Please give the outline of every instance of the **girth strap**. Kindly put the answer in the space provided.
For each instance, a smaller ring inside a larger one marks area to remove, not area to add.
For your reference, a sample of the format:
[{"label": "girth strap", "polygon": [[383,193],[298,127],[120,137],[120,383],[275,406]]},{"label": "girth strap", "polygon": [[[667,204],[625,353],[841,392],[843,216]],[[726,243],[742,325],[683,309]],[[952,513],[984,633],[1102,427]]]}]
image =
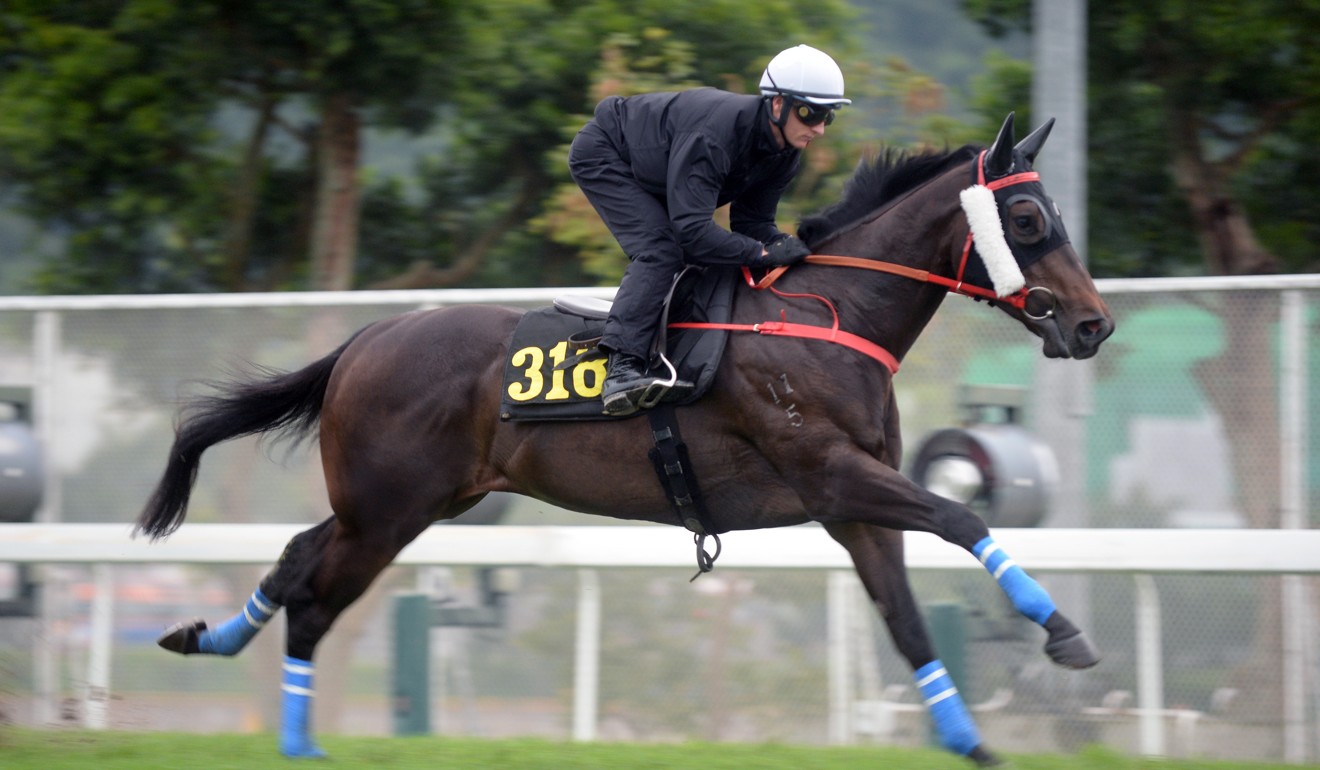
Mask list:
[{"label": "girth strap", "polygon": [[[691,580],[711,570],[722,549],[719,536],[711,522],[710,516],[700,492],[687,449],[679,431],[673,404],[662,404],[648,411],[654,445],[648,454],[654,465],[660,482],[682,525],[694,534],[698,571]],[[714,538],[715,554],[708,554],[703,546],[707,537]]]}]

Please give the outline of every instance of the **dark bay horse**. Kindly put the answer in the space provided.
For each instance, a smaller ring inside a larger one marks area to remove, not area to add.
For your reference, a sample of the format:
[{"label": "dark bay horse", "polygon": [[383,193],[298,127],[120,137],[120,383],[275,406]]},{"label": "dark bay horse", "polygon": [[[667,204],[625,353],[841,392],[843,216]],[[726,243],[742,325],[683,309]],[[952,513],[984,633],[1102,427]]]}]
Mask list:
[{"label": "dark bay horse", "polygon": [[[1046,357],[1091,358],[1114,328],[1112,319],[1031,166],[1049,131],[1049,123],[1014,145],[1012,114],[990,148],[910,155],[890,152],[860,166],[839,204],[803,222],[801,234],[819,256],[760,280],[773,290],[738,289],[732,321],[766,331],[785,320],[826,332],[813,338],[732,332],[710,393],[676,412],[715,528],[721,532],[818,522],[848,551],[898,650],[909,661],[944,746],[982,765],[996,763],[933,648],[905,574],[903,530],[932,532],[978,557],[1021,613],[1045,629],[1045,653],[1060,666],[1085,669],[1099,660],[1088,640],[1055,606],[1049,594],[996,544],[985,523],[967,507],[924,490],[900,474],[901,442],[893,373],[950,290],[985,298],[1042,339]],[[282,606],[288,613],[280,750],[291,757],[320,756],[309,727],[314,649],[336,619],[409,542],[439,520],[456,518],[491,491],[516,492],[585,513],[679,525],[646,454],[653,440],[646,418],[601,422],[507,422],[500,419],[501,379],[512,331],[523,311],[493,306],[457,306],[406,314],[366,326],[331,354],[294,373],[263,373],[195,401],[182,417],[163,477],[137,522],[137,531],[161,539],[182,524],[203,451],[224,440],[259,433],[303,437],[319,426],[319,444],[333,517],[294,537],[241,612],[213,629],[199,620],[167,630],[159,644],[177,653],[236,654]],[[795,391],[792,410],[778,401],[785,385]]]}]

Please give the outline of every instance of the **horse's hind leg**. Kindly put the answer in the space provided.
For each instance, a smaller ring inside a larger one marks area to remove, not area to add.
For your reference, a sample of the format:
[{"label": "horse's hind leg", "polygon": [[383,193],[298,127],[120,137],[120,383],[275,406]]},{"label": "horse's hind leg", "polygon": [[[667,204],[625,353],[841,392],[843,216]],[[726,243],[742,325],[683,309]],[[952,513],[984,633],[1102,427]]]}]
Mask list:
[{"label": "horse's hind leg", "polygon": [[979,730],[953,682],[937,655],[907,581],[901,532],[860,523],[834,523],[825,525],[828,532],[848,550],[866,590],[879,611],[898,650],[910,664],[914,672],[914,679],[932,719],[942,745],[951,751],[967,757],[983,767],[1000,765],[998,758],[982,745]]},{"label": "horse's hind leg", "polygon": [[272,601],[258,587],[249,598],[242,611],[214,628],[209,628],[206,622],[200,619],[177,624],[167,629],[157,642],[164,649],[186,655],[193,654],[213,654],[231,656],[238,654],[260,631],[280,608],[279,604]]},{"label": "horse's hind leg", "polygon": [[201,620],[174,626],[158,641],[163,648],[184,654],[237,654],[281,606],[287,609],[288,625],[283,671],[280,752],[291,757],[323,757],[311,734],[311,705],[314,694],[314,649],[338,615],[364,592],[373,580],[419,532],[382,527],[378,535],[365,535],[347,530],[338,520],[331,518],[293,537],[274,568],[265,576],[242,612],[212,630]]},{"label": "horse's hind leg", "polygon": [[167,650],[185,655],[196,654],[236,655],[255,637],[286,602],[287,587],[293,580],[289,574],[298,568],[286,566],[296,564],[303,558],[302,553],[313,546],[333,521],[327,520],[319,525],[296,536],[291,540],[277,564],[263,579],[241,611],[215,628],[209,628],[206,622],[200,619],[171,626],[158,640],[158,645]]},{"label": "horse's hind leg", "polygon": [[419,517],[414,525],[381,520],[370,531],[354,529],[336,517],[293,539],[277,567],[262,583],[262,591],[284,605],[287,613],[287,634],[281,691],[282,715],[279,741],[281,753],[291,757],[318,757],[324,755],[312,737],[311,705],[314,694],[314,651],[337,617],[365,591],[376,577],[390,564],[401,549],[423,531],[429,522]]}]

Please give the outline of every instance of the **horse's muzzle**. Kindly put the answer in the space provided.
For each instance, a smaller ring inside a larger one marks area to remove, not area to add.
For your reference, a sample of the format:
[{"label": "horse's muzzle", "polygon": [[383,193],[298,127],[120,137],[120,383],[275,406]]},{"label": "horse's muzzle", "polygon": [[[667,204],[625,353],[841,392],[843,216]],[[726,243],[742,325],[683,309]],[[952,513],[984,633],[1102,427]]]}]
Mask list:
[{"label": "horse's muzzle", "polygon": [[[1045,354],[1050,357],[1085,359],[1095,356],[1101,345],[1114,331],[1113,320],[1100,314],[1068,323],[1065,316],[1056,315],[1052,319],[1054,328],[1052,334],[1046,334]],[[1057,335],[1058,348],[1052,356],[1051,352],[1050,338]]]}]

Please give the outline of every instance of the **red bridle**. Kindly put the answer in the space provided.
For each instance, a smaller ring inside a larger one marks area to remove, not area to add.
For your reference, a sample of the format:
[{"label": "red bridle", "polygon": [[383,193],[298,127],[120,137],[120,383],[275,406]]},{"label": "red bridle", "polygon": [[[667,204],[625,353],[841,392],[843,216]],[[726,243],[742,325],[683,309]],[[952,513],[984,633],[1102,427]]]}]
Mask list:
[{"label": "red bridle", "polygon": [[[805,258],[806,263],[865,269],[888,273],[942,286],[951,292],[974,298],[1004,302],[1024,312],[1027,297],[1031,290],[1025,287],[1006,297],[1000,297],[992,290],[965,283],[963,278],[973,245],[973,234],[970,227],[963,248],[956,278],[949,278],[921,270],[883,261],[836,255],[812,255]],[[1031,171],[1010,175],[987,183],[984,178],[984,149],[977,158],[978,182],[993,191],[1020,184],[1039,181],[1039,173]],[[748,283],[754,288],[761,289],[768,288],[789,268],[780,267],[767,272],[760,281]]]},{"label": "red bridle", "polygon": [[[773,288],[774,282],[788,270],[789,266],[774,267],[757,280],[746,265],[742,268],[745,282],[755,290],[768,289],[783,297],[810,297],[823,302],[831,311],[834,321],[829,328],[788,322],[781,310],[781,320],[750,324],[672,323],[669,328],[698,328],[756,332],[762,334],[826,340],[857,350],[884,364],[893,374],[899,370],[899,363],[896,357],[882,347],[863,338],[840,329],[837,311],[828,299],[813,294],[785,294]],[[963,278],[973,245],[973,233],[969,227],[956,277],[951,279],[928,271],[876,260],[847,256],[814,254],[804,258],[807,264],[858,268],[887,273],[942,286],[950,292],[979,299],[1003,302],[1024,312],[1033,319],[1042,320],[1053,314],[1052,309],[1039,318],[1026,312],[1026,300],[1033,291],[1048,291],[1048,289],[1024,287],[1002,298],[993,290],[965,283]],[[1032,170],[985,182],[984,149],[977,158],[978,182],[993,191],[1019,184],[1039,181],[1039,174]]]}]

